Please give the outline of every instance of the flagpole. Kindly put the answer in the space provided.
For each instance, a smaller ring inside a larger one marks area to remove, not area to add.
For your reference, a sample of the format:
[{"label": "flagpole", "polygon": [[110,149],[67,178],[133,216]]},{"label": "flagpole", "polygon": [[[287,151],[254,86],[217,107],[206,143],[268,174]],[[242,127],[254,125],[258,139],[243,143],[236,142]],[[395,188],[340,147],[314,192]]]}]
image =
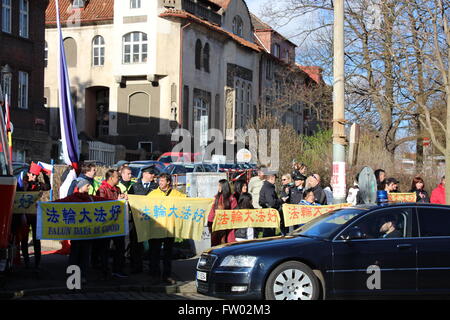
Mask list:
[{"label": "flagpole", "polygon": [[50,196],[49,200],[52,201],[53,201],[53,182],[54,166],[54,159],[51,159],[51,169],[52,167],[51,171],[50,182],[51,187],[50,192]]},{"label": "flagpole", "polygon": [[12,138],[11,125],[10,112],[9,99],[8,94],[5,94],[5,99],[6,117],[7,115],[6,124],[7,135],[11,164],[13,160]]}]

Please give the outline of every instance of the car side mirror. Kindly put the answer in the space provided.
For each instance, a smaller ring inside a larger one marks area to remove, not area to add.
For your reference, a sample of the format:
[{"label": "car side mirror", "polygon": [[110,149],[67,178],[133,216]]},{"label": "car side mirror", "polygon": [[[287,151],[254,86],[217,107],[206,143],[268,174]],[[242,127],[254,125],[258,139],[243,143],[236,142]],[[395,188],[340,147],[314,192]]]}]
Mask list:
[{"label": "car side mirror", "polygon": [[364,239],[364,235],[359,228],[351,228],[346,235],[342,235],[341,238],[343,240],[347,241],[360,239]]}]

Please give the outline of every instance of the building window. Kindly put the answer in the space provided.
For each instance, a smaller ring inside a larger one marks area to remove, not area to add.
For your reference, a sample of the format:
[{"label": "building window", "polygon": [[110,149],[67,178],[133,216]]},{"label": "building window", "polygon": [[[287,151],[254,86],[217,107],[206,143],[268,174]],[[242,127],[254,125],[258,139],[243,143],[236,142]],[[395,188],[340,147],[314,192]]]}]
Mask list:
[{"label": "building window", "polygon": [[47,41],[45,41],[44,56],[44,67],[47,68],[48,64],[48,45]]},{"label": "building window", "polygon": [[93,38],[92,56],[93,66],[102,66],[104,65],[105,55],[105,42],[103,37],[101,36],[97,36]]},{"label": "building window", "polygon": [[[198,126],[200,126],[200,122],[202,118],[202,116],[208,116],[209,105],[207,101],[205,99],[201,98],[195,98],[194,101],[193,115],[194,127],[195,128]],[[203,129],[201,128],[200,128],[196,130],[200,130],[199,132]],[[197,132],[197,131],[193,131],[196,132]]]},{"label": "building window", "polygon": [[65,39],[64,40],[64,48],[66,56],[66,59],[68,67],[76,67],[77,65],[77,46],[76,41],[72,38],[67,38]]},{"label": "building window", "polygon": [[11,33],[11,0],[2,0],[2,31],[4,32]]},{"label": "building window", "polygon": [[141,8],[141,0],[130,0],[130,8],[133,9]]},{"label": "building window", "polygon": [[241,17],[239,16],[235,16],[233,20],[233,33],[239,36],[242,36],[243,32],[243,22]]},{"label": "building window", "polygon": [[150,97],[147,93],[141,92],[137,92],[132,94],[129,98],[129,105],[128,124],[142,124],[149,123],[150,119]]},{"label": "building window", "polygon": [[1,81],[2,89],[3,94],[7,94],[9,98],[9,101],[11,101],[11,90],[12,78],[12,74],[10,73],[4,73],[3,72]]},{"label": "building window", "polygon": [[202,51],[202,44],[200,40],[198,39],[197,38],[195,49],[195,66],[197,70],[201,70]]},{"label": "building window", "polygon": [[73,8],[84,8],[84,0],[73,0],[72,7]]},{"label": "building window", "polygon": [[210,70],[210,47],[208,43],[206,43],[204,48],[203,51],[203,63],[204,71],[208,72],[209,74]]},{"label": "building window", "polygon": [[273,76],[273,62],[270,60],[266,60],[266,79],[271,80]]},{"label": "building window", "polygon": [[19,72],[19,92],[18,107],[22,109],[28,109],[28,85],[29,81],[28,77],[28,73],[20,71]]},{"label": "building window", "polygon": [[20,10],[19,31],[19,36],[23,37],[24,38],[28,38],[29,36],[29,4],[28,0],[20,0]]},{"label": "building window", "polygon": [[123,64],[140,63],[146,63],[147,61],[148,48],[147,37],[147,33],[137,32],[132,32],[123,36]]},{"label": "building window", "polygon": [[273,47],[273,51],[272,53],[275,57],[280,58],[280,45],[278,44],[274,44]]}]

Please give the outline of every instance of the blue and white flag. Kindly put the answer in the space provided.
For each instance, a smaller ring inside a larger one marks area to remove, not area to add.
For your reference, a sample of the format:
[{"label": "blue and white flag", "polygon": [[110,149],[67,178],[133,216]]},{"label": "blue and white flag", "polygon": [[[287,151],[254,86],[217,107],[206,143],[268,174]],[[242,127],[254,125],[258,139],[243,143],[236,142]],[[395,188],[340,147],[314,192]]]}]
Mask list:
[{"label": "blue and white flag", "polygon": [[71,95],[69,78],[62,34],[60,22],[59,5],[58,0],[56,0],[57,27],[58,31],[58,80],[59,94],[60,120],[62,144],[63,154],[65,163],[72,166],[78,173],[79,170],[79,145],[76,125]]}]

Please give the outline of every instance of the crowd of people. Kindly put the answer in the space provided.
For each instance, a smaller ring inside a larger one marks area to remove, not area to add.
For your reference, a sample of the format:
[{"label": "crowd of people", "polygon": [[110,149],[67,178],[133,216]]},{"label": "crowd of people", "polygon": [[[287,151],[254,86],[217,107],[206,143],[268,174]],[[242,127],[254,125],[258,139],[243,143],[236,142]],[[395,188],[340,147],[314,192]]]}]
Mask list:
[{"label": "crowd of people", "polygon": [[[207,223],[211,236],[211,246],[238,241],[249,240],[259,237],[275,236],[278,230],[271,228],[246,228],[230,230],[212,231],[216,210],[272,208],[280,211],[280,233],[284,235],[290,231],[284,224],[282,210],[283,204],[295,204],[311,206],[333,204],[333,196],[331,187],[322,183],[320,175],[316,173],[308,173],[308,168],[302,164],[295,164],[293,172],[281,176],[281,190],[277,192],[278,173],[269,170],[264,166],[259,166],[255,175],[249,181],[243,180],[235,181],[233,185],[226,179],[218,181],[218,191],[214,199],[213,205],[208,215]],[[109,169],[105,174],[104,180],[100,183],[96,180],[97,168],[93,163],[81,164],[81,174],[72,181],[68,190],[57,202],[92,202],[124,199],[128,199],[128,195],[147,195],[151,197],[187,197],[173,187],[171,175],[164,173],[159,175],[153,166],[143,168],[141,176],[136,182],[132,181],[131,170],[126,163],[118,169]],[[81,266],[83,284],[87,281],[85,276],[91,268],[98,270],[103,280],[112,277],[125,278],[129,275],[125,272],[127,240],[125,236],[89,240],[71,240],[69,264]],[[149,264],[150,283],[155,283],[175,284],[175,280],[171,276],[171,262],[175,238],[149,239]],[[30,260],[28,250],[29,230],[31,226],[34,250],[34,267],[39,268],[41,257],[41,243],[36,237],[36,215],[26,215],[14,214],[11,231],[15,234],[16,243],[21,249],[26,268],[30,268]],[[445,204],[445,176],[441,180],[439,186],[433,190],[429,198],[424,181],[419,175],[412,179],[410,192],[416,192],[417,202]],[[32,163],[17,191],[43,191],[50,190],[50,178],[39,166]],[[131,273],[143,273],[144,243],[138,242],[136,228],[130,215],[130,229],[128,239]],[[398,187],[399,181],[393,177],[386,178],[385,170],[379,169],[375,171],[378,189],[391,193],[400,191]],[[358,176],[354,184],[348,191],[347,203],[358,204],[363,202],[359,195]],[[161,248],[163,265],[161,271],[160,264]],[[110,266],[110,257],[112,251],[112,266]],[[38,179],[41,173],[43,182]]]}]

